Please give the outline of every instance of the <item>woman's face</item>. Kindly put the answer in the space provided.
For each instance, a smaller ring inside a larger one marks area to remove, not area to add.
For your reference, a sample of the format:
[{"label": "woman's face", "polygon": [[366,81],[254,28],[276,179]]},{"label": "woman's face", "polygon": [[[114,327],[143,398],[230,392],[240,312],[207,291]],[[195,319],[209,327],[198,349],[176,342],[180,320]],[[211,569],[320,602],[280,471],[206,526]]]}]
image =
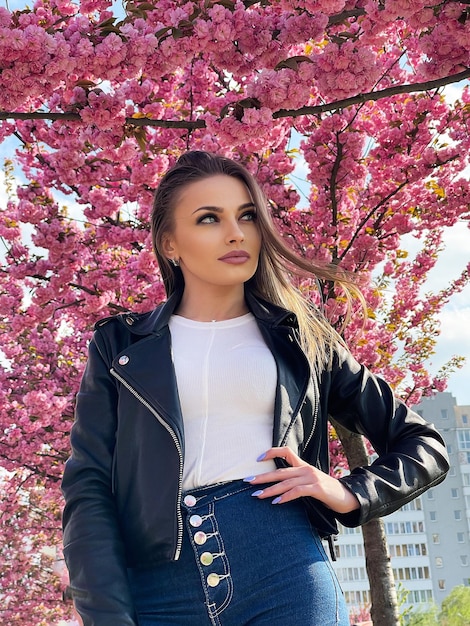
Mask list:
[{"label": "woman's face", "polygon": [[229,287],[242,285],[253,276],[257,268],[261,244],[261,238],[256,221],[256,210],[248,190],[244,183],[238,179],[225,175],[215,175],[210,177],[188,184],[181,193],[174,209],[173,218],[174,229],[164,238],[164,250],[166,257],[180,260],[180,267],[184,277],[186,288]]}]

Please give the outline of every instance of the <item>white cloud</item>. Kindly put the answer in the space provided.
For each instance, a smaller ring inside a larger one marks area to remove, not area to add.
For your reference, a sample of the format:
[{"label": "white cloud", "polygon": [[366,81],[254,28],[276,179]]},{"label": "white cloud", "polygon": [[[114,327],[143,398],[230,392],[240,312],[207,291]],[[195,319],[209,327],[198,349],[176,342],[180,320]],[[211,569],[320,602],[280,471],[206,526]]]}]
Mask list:
[{"label": "white cloud", "polygon": [[470,405],[470,289],[467,289],[467,305],[457,309],[453,304],[449,304],[443,311],[440,317],[442,326],[435,355],[430,369],[434,373],[446,362],[454,356],[463,356],[466,360],[463,368],[452,374],[449,379],[448,390],[453,394],[460,405]]},{"label": "white cloud", "polygon": [[443,88],[442,92],[447,102],[453,104],[457,100],[461,98],[463,89],[464,87],[469,85],[469,80],[465,80],[457,83],[447,85]]},{"label": "white cloud", "polygon": [[8,197],[6,192],[5,183],[5,175],[4,171],[0,169],[0,210],[4,209],[8,200]]},{"label": "white cloud", "polygon": [[[458,404],[470,404],[470,285],[467,285],[461,292],[452,296],[449,302],[443,309],[439,317],[441,324],[441,331],[437,341],[436,352],[430,365],[430,372],[435,373],[454,355],[466,357],[466,362],[462,369],[450,376],[447,390],[455,396]],[[446,230],[444,237],[445,248],[440,254],[436,265],[429,273],[428,279],[423,289],[423,293],[436,292],[447,287],[452,280],[457,278],[470,260],[470,231],[467,224],[460,222],[453,227]],[[423,241],[408,236],[402,239],[402,247],[412,255],[422,248]]]},{"label": "white cloud", "polygon": [[457,353],[465,346],[469,348],[468,353],[470,350],[470,302],[467,301],[467,307],[455,308],[450,305],[443,310],[441,318],[443,326],[441,335],[442,339],[446,341],[449,348],[453,345]]},{"label": "white cloud", "polygon": [[[444,248],[440,254],[435,267],[429,272],[428,279],[426,283],[425,291],[432,291],[434,292],[446,287],[450,281],[458,277],[461,272],[470,261],[470,231],[468,225],[463,222],[459,222],[452,227],[445,230],[443,240]],[[413,256],[422,248],[424,240],[408,235],[401,239],[401,247],[406,250]],[[469,302],[469,294],[465,294],[465,302]]]}]

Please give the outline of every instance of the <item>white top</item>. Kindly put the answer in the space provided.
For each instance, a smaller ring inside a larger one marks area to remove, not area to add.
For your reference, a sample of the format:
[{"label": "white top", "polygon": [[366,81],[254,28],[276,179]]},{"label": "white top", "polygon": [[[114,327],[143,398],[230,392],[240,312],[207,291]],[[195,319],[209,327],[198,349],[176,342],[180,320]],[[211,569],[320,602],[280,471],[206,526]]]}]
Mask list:
[{"label": "white top", "polygon": [[184,423],[185,443],[183,490],[230,480],[240,479],[275,469],[274,461],[256,462],[257,457],[272,446],[274,405],[277,376],[276,365],[272,354],[265,344],[253,315],[249,313],[238,318],[217,322],[200,322],[174,315],[170,319],[169,325],[172,339],[172,350],[180,401]]}]

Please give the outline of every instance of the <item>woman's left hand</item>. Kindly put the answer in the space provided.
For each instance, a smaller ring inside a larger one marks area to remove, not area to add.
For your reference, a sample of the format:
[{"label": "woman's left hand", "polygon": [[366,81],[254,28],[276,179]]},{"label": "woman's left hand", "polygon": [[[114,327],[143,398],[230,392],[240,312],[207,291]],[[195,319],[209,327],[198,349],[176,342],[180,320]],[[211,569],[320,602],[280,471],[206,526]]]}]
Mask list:
[{"label": "woman's left hand", "polygon": [[243,480],[253,485],[275,483],[268,487],[255,491],[252,495],[261,499],[274,498],[273,504],[282,504],[303,497],[309,496],[318,500],[337,513],[348,513],[359,508],[359,500],[339,480],[305,462],[288,447],[273,447],[259,457],[258,462],[278,458],[282,458],[291,466],[248,477]]}]

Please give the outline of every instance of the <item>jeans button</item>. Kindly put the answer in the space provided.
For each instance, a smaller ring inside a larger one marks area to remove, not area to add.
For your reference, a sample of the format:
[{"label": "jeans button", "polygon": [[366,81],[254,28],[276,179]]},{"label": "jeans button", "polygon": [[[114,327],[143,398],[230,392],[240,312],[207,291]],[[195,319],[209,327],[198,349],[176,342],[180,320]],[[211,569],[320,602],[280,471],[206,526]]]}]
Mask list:
[{"label": "jeans button", "polygon": [[210,587],[215,587],[219,585],[220,579],[219,575],[215,573],[211,573],[207,578],[207,583],[209,586]]},{"label": "jeans button", "polygon": [[194,527],[199,527],[202,523],[203,520],[202,520],[201,516],[197,515],[192,515],[189,520],[191,526]]},{"label": "jeans button", "polygon": [[193,507],[196,503],[196,498],[192,495],[186,495],[183,501],[185,505],[189,507]]},{"label": "jeans button", "polygon": [[197,545],[201,545],[205,544],[207,540],[207,536],[204,532],[200,531],[197,531],[194,536],[194,540]]},{"label": "jeans button", "polygon": [[205,552],[200,556],[200,561],[204,566],[208,566],[212,564],[214,559],[213,554],[209,552]]}]

